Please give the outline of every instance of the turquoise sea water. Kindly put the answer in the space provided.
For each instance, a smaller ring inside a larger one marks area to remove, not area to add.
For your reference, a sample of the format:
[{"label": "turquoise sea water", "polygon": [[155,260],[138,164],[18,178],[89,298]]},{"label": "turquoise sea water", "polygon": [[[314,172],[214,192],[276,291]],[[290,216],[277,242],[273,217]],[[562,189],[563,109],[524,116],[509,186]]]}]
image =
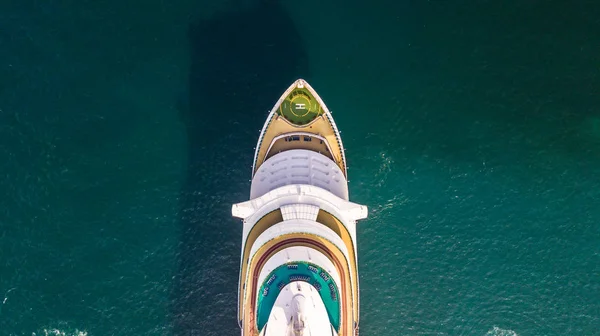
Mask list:
[{"label": "turquoise sea water", "polygon": [[332,109],[347,149],[351,198],[370,207],[370,217],[358,226],[361,287],[361,335],[599,335],[600,312],[600,5],[594,1],[381,1],[371,5],[364,2],[247,2],[147,1],[58,1],[8,0],[0,4],[0,335],[239,335],[235,307],[241,227],[230,215],[230,204],[247,199],[253,148],[268,109],[294,78],[305,77]]}]

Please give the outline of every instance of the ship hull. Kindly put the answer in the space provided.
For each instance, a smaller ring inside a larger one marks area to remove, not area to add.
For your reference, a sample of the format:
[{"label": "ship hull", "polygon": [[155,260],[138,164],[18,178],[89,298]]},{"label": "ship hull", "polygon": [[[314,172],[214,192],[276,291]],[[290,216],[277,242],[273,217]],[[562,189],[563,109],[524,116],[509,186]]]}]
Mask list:
[{"label": "ship hull", "polygon": [[336,335],[357,335],[359,318],[359,296],[356,235],[356,221],[367,216],[367,207],[349,201],[346,160],[340,134],[328,108],[312,87],[301,79],[293,83],[283,94],[273,107],[260,134],[253,161],[250,200],[233,205],[232,214],[243,220],[243,229],[238,296],[238,319],[243,335],[304,335],[326,333]]}]

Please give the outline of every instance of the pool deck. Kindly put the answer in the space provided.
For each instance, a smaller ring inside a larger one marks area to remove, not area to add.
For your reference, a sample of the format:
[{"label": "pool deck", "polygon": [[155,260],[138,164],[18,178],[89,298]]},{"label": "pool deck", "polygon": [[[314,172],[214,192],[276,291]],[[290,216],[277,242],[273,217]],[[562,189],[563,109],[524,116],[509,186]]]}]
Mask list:
[{"label": "pool deck", "polygon": [[[261,330],[267,323],[280,293],[286,285],[294,281],[303,281],[312,285],[315,291],[320,297],[324,304],[331,325],[337,330],[339,329],[340,305],[338,300],[339,296],[337,285],[330,274],[323,268],[318,265],[303,261],[298,261],[285,264],[279,266],[268,274],[261,284],[258,296],[257,321],[258,329]],[[298,279],[292,280],[295,276]]]},{"label": "pool deck", "polygon": [[[249,305],[248,297],[255,297],[247,291],[255,284],[263,264],[257,265],[258,261],[263,259],[266,260],[277,251],[267,253],[263,250],[259,250],[249,261],[249,256],[251,248],[258,237],[270,227],[284,220],[279,209],[267,214],[256,223],[250,232],[245,242],[242,254],[242,261],[239,286],[239,293],[243,293],[244,298],[239,301],[239,317],[240,321],[248,321],[249,316],[254,316],[255,312],[255,307]],[[349,292],[347,301],[341,302],[354,302],[352,310],[355,314],[346,316],[354,316],[354,321],[358,321],[359,308],[357,304],[358,300],[352,300],[352,298],[358,298],[358,283],[353,284],[352,278],[358,282],[358,276],[356,260],[356,252],[350,232],[346,229],[345,225],[332,215],[325,212],[320,212],[317,220],[341,237],[350,254],[348,262],[345,262],[346,259],[340,251],[339,267],[343,267],[344,271],[337,270],[342,274],[345,273],[349,274],[347,286]],[[324,254],[330,255],[332,250],[340,250],[331,243],[326,240],[324,244],[329,252]],[[299,237],[308,237],[304,234],[298,234]],[[321,240],[318,236],[313,238],[317,240]],[[255,276],[252,275],[256,266]],[[243,335],[255,335],[245,333]],[[338,335],[345,335],[341,333]]]},{"label": "pool deck", "polygon": [[250,262],[249,272],[251,281],[246,289],[246,294],[243,300],[245,308],[243,314],[243,321],[244,335],[258,336],[260,331],[257,326],[256,316],[257,302],[255,299],[257,297],[259,286],[256,281],[262,268],[271,255],[289,246],[304,246],[313,248],[330,257],[342,279],[340,291],[340,304],[341,310],[340,319],[340,327],[338,331],[338,335],[343,336],[349,336],[354,335],[354,321],[357,321],[358,315],[358,308],[352,297],[353,292],[351,284],[350,273],[343,253],[334,245],[328,241],[319,237],[309,237],[303,234],[291,234],[279,237],[262,246],[252,258]]}]

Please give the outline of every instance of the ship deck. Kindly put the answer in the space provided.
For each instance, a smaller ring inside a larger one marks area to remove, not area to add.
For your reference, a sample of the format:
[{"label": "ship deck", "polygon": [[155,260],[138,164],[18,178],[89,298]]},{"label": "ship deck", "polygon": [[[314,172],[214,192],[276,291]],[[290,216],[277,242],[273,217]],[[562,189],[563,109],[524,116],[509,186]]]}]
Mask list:
[{"label": "ship deck", "polygon": [[[274,107],[261,133],[255,156],[253,174],[267,158],[270,146],[276,138],[284,134],[305,133],[313,134],[327,141],[328,153],[326,155],[332,158],[345,174],[346,168],[344,150],[339,133],[327,108],[315,91],[304,80],[298,80],[282,95]],[[312,150],[315,145],[306,143],[300,145]],[[303,147],[294,147],[298,149]]]},{"label": "ship deck", "polygon": [[277,110],[279,115],[282,116],[292,124],[300,126],[308,124],[322,114],[323,110],[320,104],[313,94],[305,87],[303,88],[297,88],[287,95]]},{"label": "ship deck", "polygon": [[239,292],[243,293],[239,303],[240,320],[243,321],[244,335],[258,335],[256,316],[257,309],[255,300],[250,299],[256,297],[258,290],[256,281],[263,265],[269,257],[278,251],[288,246],[298,245],[312,247],[337,260],[333,260],[339,273],[342,277],[341,300],[343,308],[340,314],[349,321],[340,321],[340,331],[347,330],[347,334],[340,332],[339,335],[352,335],[352,321],[358,321],[358,284],[351,280],[358,279],[355,250],[351,235],[345,227],[337,218],[326,212],[320,210],[317,220],[340,236],[350,254],[348,262],[336,246],[327,240],[316,237],[307,238],[307,236],[302,234],[278,238],[273,241],[280,241],[279,248],[273,249],[262,248],[249,260],[250,249],[260,234],[270,227],[283,220],[279,209],[268,214],[255,224],[247,238],[242,255],[242,263]]},{"label": "ship deck", "polygon": [[265,157],[265,161],[277,154],[284,151],[298,149],[298,148],[307,149],[320,154],[324,155],[330,159],[335,160],[326,142],[311,134],[307,135],[301,134],[295,134],[297,135],[288,136],[277,139],[276,137]]},{"label": "ship deck", "polygon": [[256,255],[251,260],[249,270],[252,281],[248,284],[246,296],[243,301],[245,307],[243,315],[243,326],[244,330],[243,335],[259,336],[259,331],[256,318],[257,302],[254,298],[257,297],[259,290],[256,280],[264,264],[269,258],[273,254],[289,246],[305,246],[315,249],[328,256],[334,263],[338,272],[342,278],[342,282],[340,290],[340,322],[338,334],[350,336],[354,334],[354,322],[358,316],[358,308],[352,297],[354,291],[351,285],[350,273],[342,253],[337,247],[328,241],[317,237],[309,238],[301,234],[293,234],[295,235],[282,236],[274,239],[260,248]]}]

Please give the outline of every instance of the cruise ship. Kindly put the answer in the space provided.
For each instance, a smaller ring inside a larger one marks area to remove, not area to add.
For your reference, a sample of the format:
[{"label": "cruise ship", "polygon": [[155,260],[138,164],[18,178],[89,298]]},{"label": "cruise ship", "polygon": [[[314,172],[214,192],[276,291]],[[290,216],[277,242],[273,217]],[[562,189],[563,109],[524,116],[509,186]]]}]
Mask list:
[{"label": "cruise ship", "polygon": [[340,134],[329,110],[314,89],[304,80],[298,79],[283,93],[270,112],[260,133],[253,160],[250,200],[232,206],[232,216],[243,219],[243,227],[238,298],[238,319],[242,336],[285,336],[358,335],[359,317],[359,282],[357,264],[356,221],[367,217],[367,206],[349,202],[346,158]]}]

